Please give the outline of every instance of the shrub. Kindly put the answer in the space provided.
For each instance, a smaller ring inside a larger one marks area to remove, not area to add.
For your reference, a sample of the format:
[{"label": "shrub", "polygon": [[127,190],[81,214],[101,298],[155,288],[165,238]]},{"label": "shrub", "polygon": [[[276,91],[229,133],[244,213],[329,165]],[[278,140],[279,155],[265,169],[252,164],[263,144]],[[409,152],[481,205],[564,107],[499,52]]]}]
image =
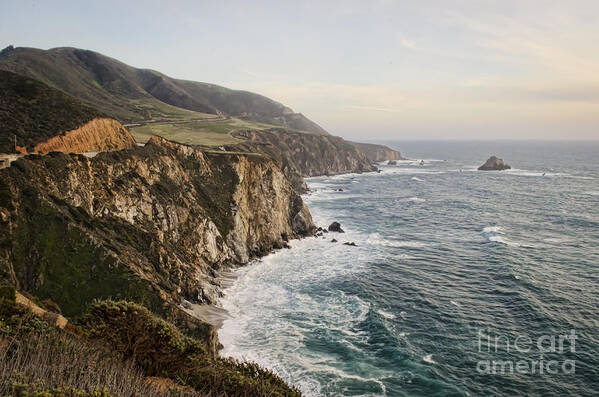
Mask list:
[{"label": "shrub", "polygon": [[148,376],[163,376],[174,380],[178,383],[190,386],[197,390],[209,392],[216,395],[239,396],[301,396],[300,392],[295,388],[290,387],[277,375],[260,367],[254,363],[241,363],[233,359],[214,357],[208,353],[201,343],[184,335],[173,325],[156,317],[144,307],[126,301],[95,301],[83,321],[83,326],[92,339],[101,339],[107,342],[112,348],[138,364]]}]

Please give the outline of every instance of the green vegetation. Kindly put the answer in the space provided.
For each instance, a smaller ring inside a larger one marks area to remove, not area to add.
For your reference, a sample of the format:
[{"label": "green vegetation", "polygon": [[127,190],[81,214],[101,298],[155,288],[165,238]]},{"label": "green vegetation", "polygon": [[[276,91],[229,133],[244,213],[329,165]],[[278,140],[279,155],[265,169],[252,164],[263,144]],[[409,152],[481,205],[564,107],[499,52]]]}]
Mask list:
[{"label": "green vegetation", "polygon": [[[203,343],[184,334],[175,326],[157,317],[144,307],[125,301],[95,301],[81,320],[81,327],[70,325],[63,330],[51,326],[32,314],[28,309],[15,303],[13,289],[9,286],[2,286],[0,300],[0,396],[72,397],[189,396],[301,396],[297,390],[288,386],[276,375],[252,363],[240,363],[234,360],[221,358],[207,351]],[[161,387],[147,379],[158,380]]]},{"label": "green vegetation", "polygon": [[233,221],[232,206],[234,205],[233,198],[234,193],[239,181],[239,176],[234,168],[233,159],[222,155],[216,155],[211,157],[213,164],[213,172],[221,174],[216,178],[204,178],[198,163],[187,159],[183,159],[183,166],[192,177],[192,182],[198,194],[196,198],[204,209],[209,213],[211,218],[220,232],[221,236],[227,236],[233,225]]},{"label": "green vegetation", "polygon": [[97,117],[102,117],[101,113],[56,89],[52,88],[41,82],[6,71],[0,70],[0,130],[3,134],[0,140],[0,153],[11,153],[15,152],[14,138],[15,134],[17,145],[30,149],[37,144],[43,142],[52,137],[76,128]]},{"label": "green vegetation", "polygon": [[299,391],[290,387],[276,375],[252,363],[240,363],[235,360],[211,356],[200,342],[184,335],[174,326],[154,316],[144,307],[127,302],[102,301],[93,304],[83,322],[83,326],[92,339],[99,339],[110,344],[113,350],[122,354],[125,359],[131,359],[144,370],[145,375],[166,377],[180,384],[190,386],[197,390],[230,396],[300,396]]},{"label": "green vegetation", "polygon": [[[10,247],[12,265],[24,288],[42,299],[50,299],[59,305],[66,316],[80,315],[95,298],[125,298],[145,304],[158,312],[162,311],[162,303],[150,285],[117,260],[86,235],[86,227],[98,231],[109,228],[106,233],[115,238],[108,238],[105,244],[112,245],[123,239],[131,245],[147,249],[148,240],[139,229],[115,220],[108,226],[100,223],[78,207],[68,207],[56,197],[54,205],[40,199],[39,193],[27,186],[22,186],[23,191],[19,199],[21,214],[15,226],[12,237],[8,234],[0,236],[0,247]],[[49,167],[59,166],[55,163],[64,160],[66,155],[59,156],[44,156],[43,159]],[[16,167],[26,167],[27,162],[19,160]],[[63,206],[69,209],[65,211],[58,210]],[[9,276],[0,274],[1,279]],[[44,283],[37,282],[41,277]]]},{"label": "green vegetation", "polygon": [[116,60],[95,52],[73,48],[56,48],[48,50],[42,50],[31,48],[15,48],[0,54],[0,69],[9,70],[41,81],[87,103],[123,123],[131,123],[155,120],[167,121],[197,119],[210,116],[224,115],[316,134],[327,134],[325,130],[302,115],[269,98],[254,93],[229,89],[212,84],[174,79],[159,72],[145,69],[137,69]]},{"label": "green vegetation", "polygon": [[0,395],[19,397],[113,397],[147,396],[151,397],[166,396],[189,396],[200,397],[206,394],[192,391],[180,392],[176,390],[159,392],[147,382],[143,371],[134,364],[132,360],[125,360],[123,356],[108,349],[106,344],[91,342],[89,339],[65,332],[49,325],[12,300],[2,297],[0,303]]},{"label": "green vegetation", "polygon": [[152,123],[141,126],[133,127],[130,130],[137,142],[145,142],[153,135],[158,135],[171,140],[186,144],[210,146],[232,145],[241,142],[241,140],[230,135],[232,131],[243,129],[261,130],[273,128],[272,125],[233,118],[216,121],[202,120],[196,120],[183,123]]}]

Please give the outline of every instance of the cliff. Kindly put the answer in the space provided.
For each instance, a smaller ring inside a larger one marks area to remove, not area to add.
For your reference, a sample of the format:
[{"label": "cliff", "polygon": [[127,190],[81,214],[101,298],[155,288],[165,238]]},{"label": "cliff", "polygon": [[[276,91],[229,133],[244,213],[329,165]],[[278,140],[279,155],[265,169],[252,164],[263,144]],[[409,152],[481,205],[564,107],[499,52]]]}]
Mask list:
[{"label": "cliff", "polygon": [[[0,277],[41,299],[50,299],[57,303],[67,317],[81,314],[93,299],[118,298],[138,302],[177,323],[191,321],[182,312],[181,302],[202,303],[214,302],[219,294],[218,270],[224,266],[242,264],[275,248],[283,247],[288,239],[310,235],[314,229],[309,212],[275,162],[261,155],[204,152],[194,148],[153,137],[144,147],[101,153],[91,159],[77,154],[51,153],[45,156],[29,155],[14,162],[11,167],[0,170]],[[207,342],[216,345],[212,331]]]},{"label": "cliff", "polygon": [[32,152],[37,153],[46,154],[52,151],[70,153],[98,152],[131,148],[135,147],[136,143],[130,133],[116,120],[105,118],[97,118],[88,122],[80,127],[64,133],[64,135],[58,135],[34,146]]},{"label": "cliff", "polygon": [[353,142],[349,142],[364,154],[371,162],[375,163],[389,160],[390,161],[399,160],[403,159],[400,152],[383,145],[365,143]]},{"label": "cliff", "polygon": [[231,134],[246,141],[235,145],[228,146],[226,149],[262,153],[274,159],[298,191],[306,190],[302,177],[340,174],[353,172],[358,173],[376,171],[376,167],[370,162],[366,156],[353,145],[339,137],[307,134],[275,129],[261,131],[238,131]]}]

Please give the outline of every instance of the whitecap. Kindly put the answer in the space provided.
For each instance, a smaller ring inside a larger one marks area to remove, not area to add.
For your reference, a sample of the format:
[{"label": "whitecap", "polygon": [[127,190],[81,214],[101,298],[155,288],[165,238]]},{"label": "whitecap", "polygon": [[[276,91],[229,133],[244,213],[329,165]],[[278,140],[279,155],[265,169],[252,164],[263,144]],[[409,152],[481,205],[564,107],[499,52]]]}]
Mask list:
[{"label": "whitecap", "polygon": [[450,300],[450,303],[454,305],[459,307],[460,305],[455,301],[454,300]]},{"label": "whitecap", "polygon": [[425,202],[426,200],[422,198],[416,197],[411,197],[407,199],[407,201],[412,202]]},{"label": "whitecap", "polygon": [[402,312],[401,310],[400,315],[402,319],[406,319],[407,315],[407,312],[403,311]]},{"label": "whitecap", "polygon": [[437,362],[432,359],[432,354],[429,354],[423,357],[423,361],[430,364],[437,364]]},{"label": "whitecap", "polygon": [[383,317],[387,319],[394,319],[397,317],[393,314],[388,312],[386,312],[382,310],[377,310],[377,313],[381,315]]},{"label": "whitecap", "polygon": [[489,226],[484,228],[483,228],[482,232],[486,234],[494,233],[503,234],[504,234],[502,227],[498,226]]},{"label": "whitecap", "polygon": [[412,177],[411,180],[422,182],[424,181],[423,179],[416,177]]}]

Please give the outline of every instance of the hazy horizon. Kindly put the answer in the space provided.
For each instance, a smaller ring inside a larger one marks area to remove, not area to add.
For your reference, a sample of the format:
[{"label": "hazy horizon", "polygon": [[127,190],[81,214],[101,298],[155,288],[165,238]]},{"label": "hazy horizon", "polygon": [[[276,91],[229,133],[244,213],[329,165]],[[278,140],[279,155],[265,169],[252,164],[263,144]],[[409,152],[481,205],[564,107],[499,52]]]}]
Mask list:
[{"label": "hazy horizon", "polygon": [[443,1],[410,2],[378,1],[368,4],[361,2],[271,2],[214,4],[207,2],[175,2],[167,6],[156,1],[84,3],[61,1],[46,4],[29,1],[0,4],[0,48],[10,45],[43,48],[70,46],[94,50],[136,67],[155,69],[172,77],[207,82],[266,95],[302,113],[335,135],[369,141],[503,139],[598,140],[599,132],[599,2],[508,1],[497,3],[463,0],[449,5]]}]

